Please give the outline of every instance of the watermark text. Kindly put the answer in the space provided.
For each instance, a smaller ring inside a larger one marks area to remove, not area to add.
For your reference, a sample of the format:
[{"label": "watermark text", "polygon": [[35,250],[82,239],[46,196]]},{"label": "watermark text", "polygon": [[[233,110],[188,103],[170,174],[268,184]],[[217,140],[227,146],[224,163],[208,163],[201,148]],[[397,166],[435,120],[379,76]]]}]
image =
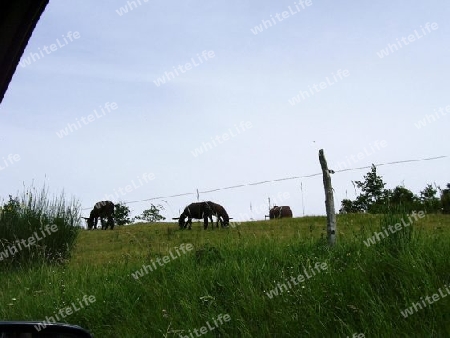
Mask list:
[{"label": "watermark text", "polygon": [[112,111],[117,109],[118,107],[117,103],[113,102],[106,102],[103,106],[99,106],[100,110],[94,109],[93,114],[89,114],[87,117],[83,116],[80,119],[76,118],[76,123],[68,123],[66,127],[55,134],[60,138],[67,136],[71,133],[80,129],[84,126],[92,122],[101,118]]},{"label": "watermark text", "polygon": [[378,58],[383,58],[388,56],[403,47],[408,45],[413,42],[425,36],[433,31],[438,29],[438,24],[435,22],[431,23],[427,22],[424,28],[421,24],[419,31],[416,28],[413,33],[408,35],[407,37],[403,37],[399,39],[396,39],[396,43],[388,44],[387,47],[377,52]]},{"label": "watermark text", "polygon": [[220,134],[222,135],[216,135],[213,139],[212,137],[210,142],[203,142],[201,146],[194,149],[191,153],[194,157],[198,157],[200,155],[205,153],[210,150],[239,135],[248,129],[252,128],[252,123],[249,121],[241,121],[238,126],[234,125],[235,129],[229,128],[227,132]]},{"label": "watermark text", "polygon": [[336,171],[350,169],[352,165],[370,156],[384,148],[388,146],[388,142],[384,140],[377,140],[371,144],[367,147],[364,147],[361,151],[356,154],[352,154],[348,156],[346,156],[344,161],[340,161],[329,167]]},{"label": "watermark text", "polygon": [[157,87],[159,87],[169,81],[185,73],[190,70],[194,67],[197,67],[210,59],[215,57],[214,51],[208,51],[204,50],[201,55],[197,54],[197,58],[192,57],[189,62],[187,62],[183,65],[179,64],[177,67],[173,66],[173,71],[167,71],[160,77],[153,81]]},{"label": "watermark text", "polygon": [[41,59],[50,54],[67,45],[71,42],[80,38],[80,33],[77,31],[74,32],[70,31],[62,35],[62,39],[58,38],[56,39],[55,43],[50,44],[49,46],[45,45],[41,48],[39,47],[37,52],[30,52],[28,56],[23,58],[19,63],[21,67],[25,68],[25,67],[30,65],[31,63]]},{"label": "watermark text", "polygon": [[113,189],[113,194],[105,194],[104,199],[109,200],[119,199],[128,193],[130,193],[135,190],[139,189],[141,187],[145,184],[155,179],[155,174],[151,173],[145,173],[140,176],[137,177],[137,182],[135,182],[134,178],[130,183],[132,184],[127,184],[126,186],[117,188],[118,189]]},{"label": "watermark text", "polygon": [[408,219],[410,223],[405,222],[404,218],[401,219],[401,223],[397,223],[394,225],[389,225],[387,230],[384,226],[381,232],[374,232],[374,235],[366,240],[363,241],[366,246],[368,247],[377,243],[395,233],[409,226],[413,223],[411,216],[414,218],[414,221],[418,221],[420,219],[425,217],[425,213],[422,211],[417,212],[413,211],[411,215],[408,215]]},{"label": "watermark text", "polygon": [[299,285],[299,283],[303,283],[308,280],[315,276],[322,271],[326,270],[328,268],[327,263],[323,262],[323,263],[316,262],[314,268],[310,268],[308,269],[304,268],[303,274],[296,276],[291,276],[289,280],[286,280],[286,283],[277,283],[277,287],[264,293],[271,299],[282,294],[282,293],[291,289],[295,286]]},{"label": "watermark text", "polygon": [[145,3],[149,2],[149,0],[130,0],[132,1],[127,1],[127,3],[123,6],[122,6],[118,9],[115,10],[118,15],[121,16],[128,13],[137,8]]},{"label": "watermark text", "polygon": [[416,128],[419,129],[423,128],[430,124],[430,123],[435,122],[441,118],[442,117],[447,116],[447,113],[450,113],[450,105],[446,105],[445,109],[445,111],[443,107],[439,107],[438,109],[435,109],[433,114],[432,115],[428,114],[427,113],[423,119],[416,122],[415,125]]},{"label": "watermark text", "polygon": [[328,76],[322,81],[318,84],[316,83],[312,85],[308,85],[308,90],[300,90],[299,94],[298,94],[287,101],[293,106],[301,102],[327,88],[333,85],[342,80],[350,75],[349,70],[345,69],[346,70],[339,69],[336,74],[332,73],[331,80]]},{"label": "watermark text", "polygon": [[[175,256],[171,249],[169,251],[169,255],[164,256],[161,258],[156,258],[156,262],[152,258],[150,265],[144,265],[140,270],[136,270],[135,272],[131,274],[134,279],[137,280],[145,275],[149,274],[149,272],[155,271],[158,267],[162,267],[169,262],[178,258],[183,254],[185,254],[193,250],[194,246],[190,243],[186,244],[183,243],[178,247],[173,248],[176,254]],[[158,265],[155,264],[158,263]]]},{"label": "watermark text", "polygon": [[406,318],[409,316],[414,314],[420,310],[421,310],[429,305],[431,305],[435,302],[450,295],[450,290],[448,285],[443,288],[439,288],[437,293],[433,294],[431,297],[427,295],[425,298],[421,297],[419,302],[415,303],[412,303],[412,306],[402,311],[400,311],[403,317]]},{"label": "watermark text", "polygon": [[40,229],[40,234],[36,230],[27,240],[23,239],[19,239],[15,240],[14,244],[7,246],[5,250],[0,252],[0,261],[1,261],[11,256],[11,257],[15,255],[20,251],[31,246],[36,244],[37,242],[58,231],[58,228],[56,224],[49,225],[47,224],[44,228]]},{"label": "watermark text", "polygon": [[290,6],[288,6],[289,11],[286,10],[280,13],[277,12],[275,15],[270,15],[270,19],[265,20],[261,20],[261,24],[250,29],[253,34],[256,35],[263,32],[264,30],[274,26],[279,22],[281,22],[290,17],[300,12],[308,7],[312,5],[312,0],[300,0],[294,3],[295,10]]},{"label": "watermark text", "polygon": [[180,338],[190,338],[199,337],[217,328],[221,325],[225,324],[227,322],[231,321],[231,318],[229,314],[219,314],[217,317],[212,319],[214,326],[211,325],[209,321],[206,322],[206,326],[202,326],[202,327],[198,329],[190,330],[188,335],[184,335],[180,334],[179,335]]},{"label": "watermark text", "polygon": [[10,154],[6,157],[8,158],[2,157],[2,161],[0,161],[0,171],[3,170],[17,162],[21,159],[19,154]]},{"label": "watermark text", "polygon": [[47,327],[51,323],[61,322],[65,318],[70,315],[83,309],[96,301],[95,296],[91,295],[90,296],[84,295],[81,302],[80,299],[77,299],[78,304],[76,305],[73,301],[70,306],[61,309],[52,316],[48,317],[48,315],[45,320],[41,322],[36,325],[34,325],[35,329],[39,332]]}]

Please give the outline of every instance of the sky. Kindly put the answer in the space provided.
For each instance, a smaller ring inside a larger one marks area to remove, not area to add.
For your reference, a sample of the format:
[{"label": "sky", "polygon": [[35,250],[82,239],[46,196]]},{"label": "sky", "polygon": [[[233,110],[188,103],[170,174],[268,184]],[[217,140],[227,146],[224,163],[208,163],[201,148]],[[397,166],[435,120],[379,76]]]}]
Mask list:
[{"label": "sky", "polygon": [[80,201],[85,217],[97,201],[127,202],[135,217],[152,204],[164,206],[162,215],[169,219],[177,216],[191,202],[210,200],[223,205],[234,220],[264,219],[268,212],[268,204],[290,205],[295,218],[307,215],[325,215],[325,198],[318,152],[323,149],[330,168],[337,171],[332,177],[336,212],[342,199],[358,196],[351,181],[362,180],[369,168],[337,172],[343,169],[368,167],[372,164],[446,156],[438,159],[379,166],[377,170],[389,189],[402,184],[417,195],[429,183],[444,188],[449,181],[448,127],[450,122],[449,67],[450,5],[440,1],[300,1],[234,0],[211,2],[192,0],[181,2],[153,0],[50,1],[26,48],[0,107],[0,201],[30,186],[47,186],[52,194],[63,193]]}]

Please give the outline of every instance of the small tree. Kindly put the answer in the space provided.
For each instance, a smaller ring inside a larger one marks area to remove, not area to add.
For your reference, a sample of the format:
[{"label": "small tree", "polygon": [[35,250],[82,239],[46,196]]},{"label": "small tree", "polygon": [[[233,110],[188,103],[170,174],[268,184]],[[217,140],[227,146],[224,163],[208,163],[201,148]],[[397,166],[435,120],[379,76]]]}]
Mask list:
[{"label": "small tree", "polygon": [[352,201],[349,199],[343,199],[341,202],[341,209],[338,211],[341,213],[354,213],[363,212],[363,211],[358,201]]},{"label": "small tree", "polygon": [[5,206],[2,207],[2,211],[7,212],[19,212],[19,211],[21,208],[20,202],[18,197],[13,198],[12,195],[9,195],[9,201],[3,205]]},{"label": "small tree", "polygon": [[447,188],[442,190],[441,193],[442,212],[445,214],[450,214],[450,183],[448,183],[447,186]]},{"label": "small tree", "polygon": [[341,207],[339,211],[339,213],[343,213],[344,214],[348,213],[352,213],[353,202],[349,199],[343,199],[341,202]]},{"label": "small tree", "polygon": [[420,207],[419,198],[416,196],[408,189],[403,186],[397,186],[391,191],[386,192],[388,197],[389,208],[396,210],[401,210],[405,211],[410,212]]},{"label": "small tree", "polygon": [[131,212],[128,206],[123,202],[119,202],[115,204],[114,218],[116,226],[117,225],[124,225],[129,224],[133,221],[129,218]]},{"label": "small tree", "polygon": [[156,206],[152,204],[151,205],[150,209],[147,209],[143,211],[141,215],[137,216],[136,215],[136,219],[141,220],[148,222],[156,222],[160,220],[165,220],[165,216],[160,215],[160,211],[165,209],[162,205],[158,205]]},{"label": "small tree", "polygon": [[426,212],[431,213],[435,213],[441,210],[441,203],[440,198],[436,197],[437,191],[431,184],[427,184],[427,186],[420,193],[420,198],[421,206]]},{"label": "small tree", "polygon": [[355,181],[356,186],[363,192],[357,197],[355,202],[357,209],[362,209],[360,210],[370,212],[374,213],[382,210],[385,204],[385,193],[384,186],[387,184],[383,182],[382,177],[377,175],[376,166],[372,163],[371,171],[364,176],[364,181]]}]

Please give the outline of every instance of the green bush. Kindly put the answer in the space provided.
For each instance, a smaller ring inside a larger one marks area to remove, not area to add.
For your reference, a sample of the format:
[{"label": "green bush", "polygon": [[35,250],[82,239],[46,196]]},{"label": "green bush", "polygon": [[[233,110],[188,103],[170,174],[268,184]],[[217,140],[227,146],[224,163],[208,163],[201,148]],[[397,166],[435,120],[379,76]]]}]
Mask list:
[{"label": "green bush", "polygon": [[130,214],[131,212],[129,208],[125,203],[126,202],[119,202],[115,204],[114,218],[116,226],[117,225],[126,225],[132,223],[132,219],[130,218]]},{"label": "green bush", "polygon": [[160,211],[165,209],[164,208],[161,204],[156,206],[152,204],[151,203],[150,209],[147,209],[143,211],[141,215],[135,217],[136,220],[143,220],[143,221],[151,223],[156,222],[161,220],[165,220],[165,216],[160,215]]},{"label": "green bush", "polygon": [[48,191],[45,187],[39,192],[32,188],[26,191],[19,197],[9,196],[9,201],[1,207],[0,216],[0,267],[21,266],[45,262],[62,262],[68,258],[77,236],[80,224],[80,204],[73,200],[67,203],[63,193],[58,197],[49,200]]},{"label": "green bush", "polygon": [[450,214],[450,183],[447,184],[447,189],[443,189],[441,193],[442,212],[445,214]]}]

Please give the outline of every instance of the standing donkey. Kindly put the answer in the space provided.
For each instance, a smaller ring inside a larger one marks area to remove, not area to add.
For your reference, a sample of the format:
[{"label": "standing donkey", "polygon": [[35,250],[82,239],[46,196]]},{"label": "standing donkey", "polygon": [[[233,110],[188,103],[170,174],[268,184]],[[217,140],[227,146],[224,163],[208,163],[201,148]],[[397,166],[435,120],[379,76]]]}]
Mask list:
[{"label": "standing donkey", "polygon": [[[101,201],[96,203],[94,207],[90,213],[90,217],[88,218],[82,217],[87,221],[87,225],[89,230],[93,229],[97,229],[98,218],[100,218],[102,226],[102,230],[106,230],[110,226],[111,231],[114,227],[114,208],[115,206],[113,202],[109,201]],[[106,224],[105,221],[105,217],[106,219]]]}]

